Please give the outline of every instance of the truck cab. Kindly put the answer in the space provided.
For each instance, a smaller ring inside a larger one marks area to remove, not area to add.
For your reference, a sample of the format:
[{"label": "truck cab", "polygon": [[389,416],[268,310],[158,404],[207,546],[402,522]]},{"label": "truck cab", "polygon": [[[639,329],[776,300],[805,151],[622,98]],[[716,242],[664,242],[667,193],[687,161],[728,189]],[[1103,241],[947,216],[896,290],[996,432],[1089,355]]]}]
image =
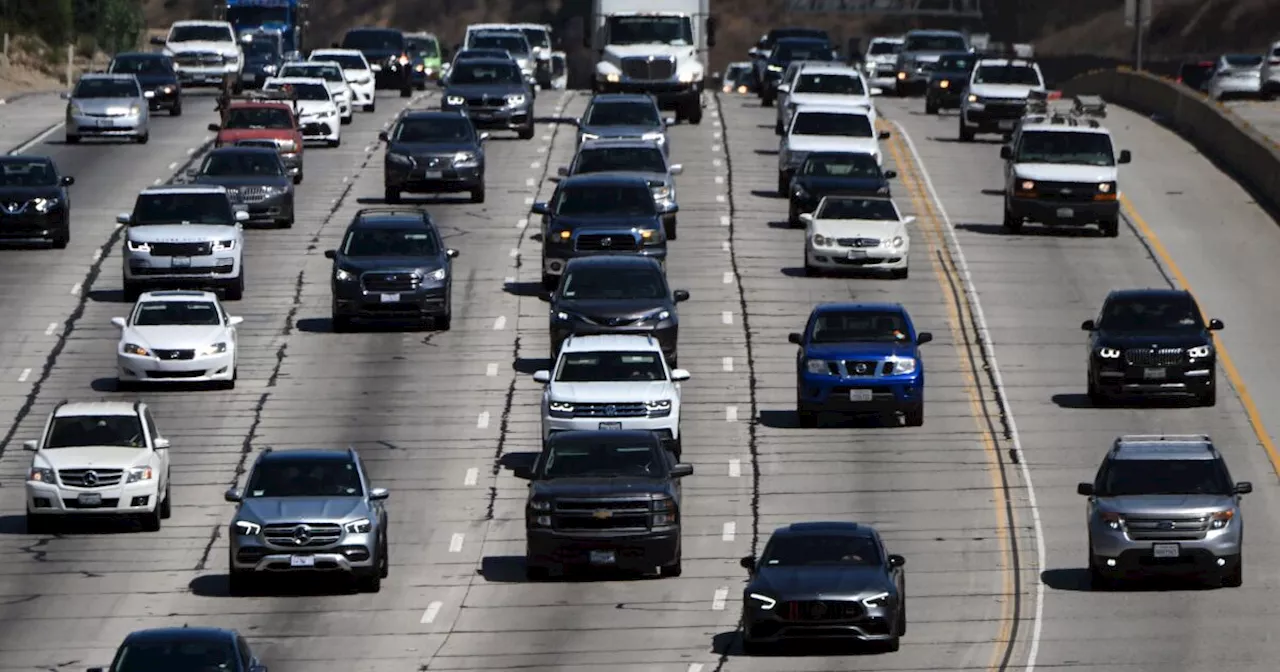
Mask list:
[{"label": "truck cab", "polygon": [[217,107],[221,117],[220,123],[208,125],[209,130],[216,133],[215,147],[245,143],[260,144],[264,141],[274,142],[282,162],[295,184],[301,183],[303,176],[303,139],[298,121],[296,100],[285,92],[253,91],[237,96],[226,94],[220,97]]},{"label": "truck cab", "polygon": [[298,60],[302,42],[302,30],[307,24],[306,15],[310,4],[304,0],[215,0],[214,4],[215,16],[233,26],[237,35],[260,32],[274,32],[280,34],[282,50],[286,55],[285,60]]}]

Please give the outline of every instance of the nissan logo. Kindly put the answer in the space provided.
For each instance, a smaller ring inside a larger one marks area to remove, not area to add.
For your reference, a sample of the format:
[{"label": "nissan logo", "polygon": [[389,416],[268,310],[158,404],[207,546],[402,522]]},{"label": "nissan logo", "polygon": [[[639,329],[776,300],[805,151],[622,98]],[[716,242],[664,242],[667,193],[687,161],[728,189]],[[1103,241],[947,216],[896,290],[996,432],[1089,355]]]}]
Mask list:
[{"label": "nissan logo", "polygon": [[303,546],[310,540],[310,528],[305,525],[299,525],[293,529],[293,539],[296,545]]},{"label": "nissan logo", "polygon": [[866,373],[868,369],[867,365],[864,363],[859,363],[855,365],[855,372],[861,374]]},{"label": "nissan logo", "polygon": [[95,486],[99,483],[99,478],[95,471],[90,470],[85,472],[83,476],[83,483],[87,486]]}]

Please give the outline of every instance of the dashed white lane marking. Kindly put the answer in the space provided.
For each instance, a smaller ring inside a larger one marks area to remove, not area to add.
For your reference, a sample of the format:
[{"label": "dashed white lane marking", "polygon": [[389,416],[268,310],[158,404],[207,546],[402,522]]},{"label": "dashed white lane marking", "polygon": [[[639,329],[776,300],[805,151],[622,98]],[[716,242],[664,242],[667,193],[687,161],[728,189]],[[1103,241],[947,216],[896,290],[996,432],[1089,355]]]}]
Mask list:
[{"label": "dashed white lane marking", "polygon": [[78,282],[71,287],[70,294],[75,295],[79,295],[82,290],[82,284]]},{"label": "dashed white lane marking", "polygon": [[493,329],[496,330],[503,330],[506,325],[506,320],[505,316],[501,315],[495,319]]},{"label": "dashed white lane marking", "polygon": [[46,336],[53,335],[57,329],[58,325],[57,323],[50,323],[44,332]]},{"label": "dashed white lane marking", "polygon": [[722,132],[720,131],[716,131],[714,132],[713,133],[713,138],[718,140],[722,138]]},{"label": "dashed white lane marking", "polygon": [[531,169],[537,169],[541,167],[541,162],[537,161],[533,161],[532,163],[531,161]]},{"label": "dashed white lane marking", "polygon": [[721,127],[721,122],[718,120],[713,120],[712,123],[712,127],[717,128]]},{"label": "dashed white lane marking", "polygon": [[527,227],[528,223],[528,218],[522,218],[517,221],[516,226],[517,229],[523,229]]},{"label": "dashed white lane marking", "polygon": [[541,136],[541,140],[545,142],[549,142],[552,138],[551,134],[545,134]]},{"label": "dashed white lane marking", "polygon": [[525,205],[532,205],[535,201],[534,197],[530,196],[529,197],[525,197],[524,201]]},{"label": "dashed white lane marking", "polygon": [[714,177],[714,182],[717,184],[723,184],[725,181],[724,176],[718,175]]},{"label": "dashed white lane marking", "polygon": [[421,624],[431,624],[437,617],[443,605],[441,601],[433,601],[428,605],[423,614],[420,621]]},{"label": "dashed white lane marking", "polygon": [[536,181],[535,178],[527,178],[526,181],[526,186],[528,187],[532,187],[536,185]]},{"label": "dashed white lane marking", "polygon": [[726,251],[730,251],[731,247],[731,246],[730,242],[726,240],[722,242],[722,250]]},{"label": "dashed white lane marking", "polygon": [[513,248],[510,252],[510,257],[515,258],[520,256],[520,250],[516,248]]},{"label": "dashed white lane marking", "polygon": [[31,374],[31,368],[24,368],[20,373],[18,377],[18,382],[26,382]]},{"label": "dashed white lane marking", "polygon": [[451,538],[449,548],[449,552],[453,553],[457,553],[461,552],[463,546],[465,535],[461,533],[454,533]]},{"label": "dashed white lane marking", "polygon": [[720,152],[722,148],[723,147],[719,144],[713,144],[711,148],[712,153],[713,152]]},{"label": "dashed white lane marking", "polygon": [[342,184],[346,184],[350,182],[351,178],[350,176],[344,176],[342,179]]},{"label": "dashed white lane marking", "polygon": [[733,324],[733,316],[732,312],[728,311],[722,311],[722,320],[724,324],[729,325]]},{"label": "dashed white lane marking", "polygon": [[726,422],[738,422],[738,406],[727,406],[725,410],[725,418]]},{"label": "dashed white lane marking", "polygon": [[516,282],[516,278],[512,276],[508,276],[504,278],[504,284],[509,285],[513,284]]},{"label": "dashed white lane marking", "polygon": [[730,459],[728,463],[728,475],[732,478],[737,478],[741,477],[741,459]]},{"label": "dashed white lane marking", "polygon": [[704,665],[700,663],[690,663],[689,668],[688,666],[687,672],[702,672]]},{"label": "dashed white lane marking", "polygon": [[727,372],[731,372],[734,370],[733,365],[733,357],[724,357],[722,361],[722,365],[723,371]]},{"label": "dashed white lane marking", "polygon": [[479,414],[477,421],[477,428],[481,429],[485,429],[489,426],[490,418],[490,414],[488,411],[484,411]]},{"label": "dashed white lane marking", "polygon": [[722,539],[724,541],[731,542],[734,540],[736,533],[736,522],[730,521],[723,524]]},{"label": "dashed white lane marking", "polygon": [[197,148],[189,148],[185,151],[188,156],[194,155],[194,154],[197,150]]},{"label": "dashed white lane marking", "polygon": [[486,368],[486,376],[491,377],[496,377],[498,372],[499,367],[497,363],[489,363]]},{"label": "dashed white lane marking", "polygon": [[728,595],[728,587],[723,587],[723,586],[716,589],[713,599],[711,609],[715,611],[723,611],[725,608]]},{"label": "dashed white lane marking", "polygon": [[731,217],[732,216],[724,215],[720,217],[720,224],[723,226],[729,226],[732,220]]},{"label": "dashed white lane marking", "polygon": [[177,162],[173,162],[168,165],[168,170],[172,171],[177,169],[176,168],[178,167],[179,163]]},{"label": "dashed white lane marking", "polygon": [[102,249],[95,249],[92,255],[92,262],[96,263],[98,261],[102,258]]},{"label": "dashed white lane marking", "polygon": [[722,194],[718,194],[717,196],[716,194],[716,201],[719,203],[724,203],[728,200],[727,199],[726,195]]},{"label": "dashed white lane marking", "polygon": [[734,276],[732,272],[726,271],[723,275],[723,284],[730,284],[734,281]]},{"label": "dashed white lane marking", "polygon": [[721,159],[716,158],[714,159],[713,160],[713,166],[719,167],[723,165],[723,163]]},{"label": "dashed white lane marking", "polygon": [[477,485],[479,472],[478,468],[473,467],[466,470],[464,478],[464,486],[473,486]]},{"label": "dashed white lane marking", "polygon": [[158,178],[154,180],[153,185],[160,185],[164,183],[164,179],[162,178]]},{"label": "dashed white lane marking", "polygon": [[544,146],[537,148],[537,152],[540,154],[546,154],[548,150],[548,148]]}]

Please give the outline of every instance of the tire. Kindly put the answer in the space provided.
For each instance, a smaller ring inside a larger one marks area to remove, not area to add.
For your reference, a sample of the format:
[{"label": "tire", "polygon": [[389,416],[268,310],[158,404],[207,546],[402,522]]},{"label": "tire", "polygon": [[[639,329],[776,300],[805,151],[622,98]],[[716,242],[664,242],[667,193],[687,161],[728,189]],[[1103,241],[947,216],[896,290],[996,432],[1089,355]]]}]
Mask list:
[{"label": "tire", "polygon": [[782,136],[784,129],[781,121],[775,121],[774,131],[775,135]]},{"label": "tire", "polygon": [[183,112],[181,103],[179,102],[169,109],[169,115],[172,117],[177,117],[182,116],[182,112]]},{"label": "tire", "polygon": [[434,319],[433,327],[438,331],[449,331],[451,328],[451,305],[445,314]]},{"label": "tire", "polygon": [[413,90],[412,86],[410,86],[401,89],[399,94],[401,98],[410,98],[413,94]]},{"label": "tire", "polygon": [[159,504],[160,517],[163,519],[170,519],[172,515],[171,485],[166,475],[166,485],[163,498]]},{"label": "tire", "polygon": [[884,642],[883,647],[883,651],[890,653],[896,652],[900,650],[900,636],[894,636]]},{"label": "tire", "polygon": [[1010,212],[1006,210],[1003,219],[1003,228],[1010,233],[1016,234],[1021,232],[1023,225],[1022,220],[1013,216]]},{"label": "tire", "polygon": [[904,410],[904,415],[905,425],[909,427],[919,427],[924,425],[924,404],[921,402]]},{"label": "tire", "polygon": [[37,535],[49,533],[54,527],[52,517],[34,514],[27,512],[25,519],[27,533]]},{"label": "tire", "polygon": [[382,577],[377,568],[368,573],[356,574],[355,578],[357,590],[362,593],[379,593],[381,589]]},{"label": "tire", "polygon": [[698,125],[701,123],[703,116],[703,111],[700,98],[695,97],[689,106],[686,118],[692,125]]},{"label": "tire", "polygon": [[818,422],[818,413],[798,403],[797,406],[797,417],[799,426],[803,428],[813,428],[817,426]]},{"label": "tire", "polygon": [[905,603],[905,599],[901,608],[900,606],[898,617],[898,630],[897,635],[902,636],[907,633],[907,616]]},{"label": "tire", "polygon": [[293,176],[293,184],[297,185],[302,183],[304,176],[302,172],[300,172]]},{"label": "tire", "polygon": [[821,274],[820,269],[810,264],[806,261],[804,268],[804,275],[807,277],[819,277]]},{"label": "tire", "polygon": [[937,115],[939,112],[939,107],[935,104],[926,100],[925,111],[925,115]]},{"label": "tire", "polygon": [[80,136],[76,135],[67,134],[64,139],[65,144],[73,145],[74,144],[79,144],[80,140],[81,140]]},{"label": "tire", "polygon": [[673,216],[664,223],[664,234],[669,241],[676,240],[677,238],[677,221]]},{"label": "tire", "polygon": [[1104,237],[1113,238],[1118,237],[1119,229],[1119,220],[1108,220],[1100,224],[1100,231]]},{"label": "tire", "polygon": [[143,532],[159,532],[162,526],[162,518],[158,504],[157,508],[151,512],[141,514],[139,517]]},{"label": "tire", "polygon": [[800,228],[801,223],[799,217],[800,213],[798,208],[793,201],[789,204],[788,213],[788,224],[789,228]]},{"label": "tire", "polygon": [[376,103],[369,103],[371,104],[366,104],[362,106],[363,111],[368,112],[376,112]]},{"label": "tire", "polygon": [[898,269],[893,269],[890,273],[890,277],[894,279],[907,279],[909,276],[909,267]]},{"label": "tire", "polygon": [[1197,395],[1196,400],[1197,405],[1203,407],[1212,407],[1216,406],[1216,385],[1211,380],[1211,385],[1209,389],[1201,394]]},{"label": "tire", "polygon": [[336,139],[328,140],[326,142],[327,147],[332,148],[338,148],[341,144],[341,138]]},{"label": "tire", "polygon": [[789,180],[784,172],[778,172],[776,193],[781,197],[787,197],[787,189],[789,185]]},{"label": "tire", "polygon": [[559,283],[559,276],[543,273],[541,281],[543,289],[547,291],[554,291]]},{"label": "tire", "polygon": [[755,656],[765,654],[768,650],[768,646],[762,643],[746,639],[744,635],[741,641],[741,646],[743,653],[749,656]]},{"label": "tire", "polygon": [[50,242],[51,247],[55,249],[64,249],[69,245],[70,233],[69,229],[56,236],[51,239]]},{"label": "tire", "polygon": [[1087,384],[1087,397],[1092,407],[1097,408],[1103,408],[1109,405],[1106,395],[1095,385],[1091,377]]},{"label": "tire", "polygon": [[483,184],[477,189],[470,191],[470,202],[474,204],[481,204],[485,203],[486,191],[485,187]]},{"label": "tire", "polygon": [[518,138],[522,140],[527,140],[532,139],[535,133],[535,125],[531,122],[528,126],[518,131]]},{"label": "tire", "polygon": [[384,193],[384,202],[387,204],[398,204],[401,200],[401,192],[397,189],[386,187]]},{"label": "tire", "polygon": [[975,138],[975,133],[967,128],[964,123],[963,112],[959,117],[958,126],[959,124],[958,138],[960,142],[973,142]]},{"label": "tire", "polygon": [[238,301],[242,299],[245,287],[245,279],[243,270],[238,277],[225,287],[225,300]]},{"label": "tire", "polygon": [[1232,566],[1225,572],[1221,578],[1220,583],[1221,587],[1236,588],[1242,585],[1243,574],[1242,570],[1243,566],[1243,557],[1241,552],[1236,558],[1234,562],[1229,564]]},{"label": "tire", "polygon": [[345,333],[353,330],[353,323],[350,317],[335,315],[331,315],[331,328],[334,333]]},{"label": "tire", "polygon": [[389,544],[384,536],[381,543],[379,570],[379,576],[384,579],[389,577],[390,560],[389,557]]},{"label": "tire", "polygon": [[341,117],[340,120],[340,125],[348,125],[352,124],[354,120],[354,116],[352,114],[351,116]]},{"label": "tire", "polygon": [[288,229],[292,228],[295,222],[295,218],[293,216],[283,219],[277,221],[277,228]]},{"label": "tire", "polygon": [[145,133],[136,137],[134,141],[138,144],[144,145],[149,142],[149,133]]},{"label": "tire", "polygon": [[762,107],[773,107],[774,103],[774,98],[770,96],[765,96],[761,98],[761,103]]},{"label": "tire", "polygon": [[659,569],[659,576],[662,578],[673,578],[681,576],[682,572],[682,560],[680,556],[677,556],[675,562],[669,565],[664,566]]}]

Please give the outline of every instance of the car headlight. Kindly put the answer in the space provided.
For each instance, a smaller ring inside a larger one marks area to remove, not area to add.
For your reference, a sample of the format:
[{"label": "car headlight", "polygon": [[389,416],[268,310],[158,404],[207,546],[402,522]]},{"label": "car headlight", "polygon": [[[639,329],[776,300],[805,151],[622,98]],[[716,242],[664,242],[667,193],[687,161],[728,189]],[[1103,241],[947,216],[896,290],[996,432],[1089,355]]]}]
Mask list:
[{"label": "car headlight", "polygon": [[210,345],[202,349],[199,354],[203,356],[208,356],[225,353],[228,347],[226,342],[219,342]]},{"label": "car headlight", "polygon": [[139,345],[132,343],[125,343],[121,348],[122,352],[125,354],[147,357],[152,356],[149,350]]},{"label": "car headlight", "polygon": [[373,79],[367,75],[363,75],[358,77],[353,80],[355,84],[365,85],[369,84]]},{"label": "car headlight", "polygon": [[215,241],[211,249],[216,252],[229,251],[235,248],[236,241],[233,239],[228,240],[223,240]]},{"label": "car headlight", "polygon": [[446,101],[448,105],[459,106],[465,104],[465,98],[462,96],[450,95],[446,97]]},{"label": "car headlight", "polygon": [[506,95],[506,102],[508,106],[517,106],[525,103],[526,99],[526,95],[521,94]]},{"label": "car headlight", "polygon": [[551,242],[555,242],[557,240],[561,242],[567,242],[572,236],[572,231],[568,230],[561,230],[553,234]]},{"label": "car headlight", "polygon": [[640,321],[645,322],[653,321],[658,322],[665,321],[671,317],[671,311],[664,309],[663,310],[659,310],[643,317]]},{"label": "car headlight", "polygon": [[644,404],[649,411],[666,410],[671,408],[672,404],[671,400],[656,400],[654,401],[649,401]]},{"label": "car headlight", "polygon": [[665,132],[650,132],[642,135],[642,140],[656,142],[659,144],[665,143],[666,137]]},{"label": "car headlight", "polygon": [[67,107],[68,114],[74,116],[82,116],[83,112],[82,108],[77,104],[73,102],[70,102]]},{"label": "car headlight", "polygon": [[1204,345],[1193,347],[1188,350],[1188,356],[1193,359],[1205,358],[1211,355],[1212,351],[1212,346],[1208,344]]},{"label": "car headlight", "polygon": [[277,71],[277,67],[273,64],[267,64],[263,66],[263,72],[270,74],[275,74]]},{"label": "car headlight", "polygon": [[781,73],[784,69],[780,66],[776,65],[768,65],[767,67],[768,71]]},{"label": "car headlight", "polygon": [[549,403],[549,410],[554,413],[563,413],[570,414],[574,412],[574,404],[566,402],[559,402],[553,401]]},{"label": "car headlight", "polygon": [[128,113],[131,116],[136,116],[140,114],[141,110],[140,106],[135,104],[130,107]]},{"label": "car headlight", "polygon": [[907,374],[914,373],[917,368],[917,360],[913,358],[888,359],[893,365],[893,374]]},{"label": "car headlight", "polygon": [[551,502],[547,500],[532,500],[529,505],[532,510],[537,511],[550,511],[552,507]]},{"label": "car headlight", "polygon": [[652,244],[660,241],[661,237],[658,229],[639,229],[638,231],[644,244]]},{"label": "car headlight", "polygon": [[607,82],[612,83],[618,83],[620,80],[620,73],[607,73],[602,76]]},{"label": "car headlight", "polygon": [[797,183],[793,192],[796,197],[801,198],[808,198],[809,196],[808,192],[804,189],[803,185]]},{"label": "car headlight", "polygon": [[297,143],[293,140],[287,140],[283,141],[279,141],[278,144],[280,149],[284,152],[288,153],[292,153],[297,151]]},{"label": "car headlight", "polygon": [[970,94],[967,99],[969,103],[981,103],[981,98],[974,94]]},{"label": "car headlight", "polygon": [[814,234],[812,237],[812,242],[815,247],[822,247],[833,246],[835,243],[835,239],[826,237],[821,234]]},{"label": "car headlight", "polygon": [[366,534],[370,532],[372,528],[372,523],[370,519],[366,518],[344,524],[344,530],[349,534]]},{"label": "car headlight", "polygon": [[356,275],[344,269],[337,269],[335,272],[335,280],[342,282],[354,281],[356,279]]},{"label": "car headlight", "polygon": [[153,480],[154,474],[151,467],[137,467],[130,469],[127,479],[128,484],[141,481]]},{"label": "car headlight", "polygon": [[60,202],[58,198],[37,198],[32,201],[37,212],[46,213],[58,206]]},{"label": "car headlight", "polygon": [[1100,519],[1112,530],[1121,530],[1124,524],[1124,518],[1121,514],[1112,512],[1100,512]]},{"label": "car headlight", "polygon": [[127,241],[127,246],[130,251],[139,252],[151,252],[151,246],[149,243],[130,240]]},{"label": "car headlight", "polygon": [[455,154],[452,161],[457,164],[466,164],[475,162],[477,158],[475,153],[463,151]]},{"label": "car headlight", "polygon": [[443,281],[447,276],[447,269],[442,267],[426,274],[424,279],[432,281]]},{"label": "car headlight", "polygon": [[1025,191],[1034,191],[1037,182],[1030,180],[1022,180],[1019,185],[1020,190]]},{"label": "car headlight", "polygon": [[829,363],[825,360],[819,359],[806,359],[806,368],[809,373],[816,374],[826,374],[830,373]]},{"label": "car headlight", "polygon": [[939,87],[945,89],[949,88],[950,86],[950,82],[946,80],[943,80],[939,82]]},{"label": "car headlight", "polygon": [[694,71],[684,73],[680,74],[678,79],[682,83],[690,83],[702,79],[700,72]]},{"label": "car headlight", "polygon": [[412,167],[415,163],[412,157],[407,155],[392,152],[388,152],[385,156],[385,160],[389,163],[399,164],[405,166]]},{"label": "car headlight", "polygon": [[653,501],[653,512],[654,510],[653,526],[663,526],[675,524],[677,515],[675,501],[669,497],[664,497]]},{"label": "car headlight", "polygon": [[1212,519],[1211,524],[1211,529],[1222,529],[1226,527],[1234,516],[1234,510],[1228,510],[1215,512],[1210,515]]},{"label": "car headlight", "polygon": [[328,118],[334,116],[334,112],[329,110],[324,110],[316,114],[316,117],[321,119]]},{"label": "car headlight", "polygon": [[1098,349],[1097,353],[1100,358],[1107,359],[1118,359],[1122,353],[1119,349],[1107,347],[1103,347]]},{"label": "car headlight", "polygon": [[664,200],[670,197],[671,193],[671,189],[666,186],[654,188],[652,191],[655,200]]},{"label": "car headlight", "polygon": [[776,599],[759,593],[752,593],[747,596],[751,599],[756,601],[762,610],[771,610],[777,603]]},{"label": "car headlight", "polygon": [[233,523],[233,528],[238,535],[247,536],[255,536],[261,533],[261,525],[256,523],[242,520],[238,520]]},{"label": "car headlight", "polygon": [[49,483],[55,483],[54,469],[49,468],[39,467],[32,467],[29,472],[27,479],[29,481]]},{"label": "car headlight", "polygon": [[885,606],[888,600],[890,594],[887,592],[881,592],[863,599],[861,601],[864,606],[873,608]]},{"label": "car headlight", "polygon": [[162,90],[164,94],[171,94],[175,91],[174,87],[170,86],[165,86]]},{"label": "car headlight", "polygon": [[895,236],[890,242],[890,247],[895,248],[900,248],[904,246],[906,242],[903,236]]},{"label": "car headlight", "polygon": [[1098,183],[1098,191],[1105,194],[1113,192],[1114,187],[1113,183]]}]

